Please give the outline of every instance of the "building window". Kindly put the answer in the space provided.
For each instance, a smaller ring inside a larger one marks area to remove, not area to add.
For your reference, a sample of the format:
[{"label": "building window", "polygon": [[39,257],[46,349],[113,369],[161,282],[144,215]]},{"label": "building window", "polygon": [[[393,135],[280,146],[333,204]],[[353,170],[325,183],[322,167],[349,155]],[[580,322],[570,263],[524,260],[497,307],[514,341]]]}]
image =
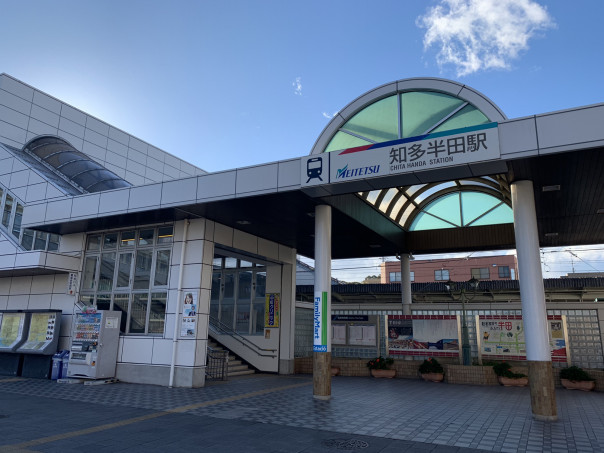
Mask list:
[{"label": "building window", "polygon": [[173,226],[163,226],[158,228],[149,228],[89,235],[87,238],[81,287],[80,300],[87,305],[94,305],[100,310],[113,310],[122,312],[120,329],[122,333],[133,335],[160,335],[164,334],[165,313],[168,291],[170,260],[173,237]]},{"label": "building window", "polygon": [[500,278],[510,278],[511,276],[510,270],[509,266],[499,266],[498,269],[498,273]]},{"label": "building window", "polygon": [[472,278],[478,279],[481,280],[486,280],[490,279],[489,268],[472,268],[471,270],[471,274]]},{"label": "building window", "polygon": [[413,282],[414,282],[415,278],[414,277],[414,271],[410,271],[410,281]]},{"label": "building window", "polygon": [[389,281],[390,283],[395,282],[400,282],[401,280],[401,272],[390,272],[389,275]]},{"label": "building window", "polygon": [[450,278],[449,270],[442,269],[440,270],[435,270],[435,281],[448,281]]},{"label": "building window", "polygon": [[215,256],[213,263],[213,269],[210,309],[210,317],[220,322],[220,325],[244,335],[264,335],[265,314],[266,278],[267,274],[265,264],[249,260],[245,260],[229,257]]}]

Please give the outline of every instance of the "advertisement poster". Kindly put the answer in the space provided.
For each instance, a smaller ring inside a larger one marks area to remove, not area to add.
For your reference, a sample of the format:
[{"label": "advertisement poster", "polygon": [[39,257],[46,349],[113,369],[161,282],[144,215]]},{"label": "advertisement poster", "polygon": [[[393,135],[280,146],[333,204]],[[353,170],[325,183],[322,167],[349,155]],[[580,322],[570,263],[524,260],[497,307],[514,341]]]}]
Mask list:
[{"label": "advertisement poster", "polygon": [[406,316],[394,315],[388,317],[388,351],[390,355],[422,355],[445,356],[455,356],[459,354],[458,325],[456,316],[438,316],[442,319],[433,319],[429,316]]},{"label": "advertisement poster", "polygon": [[[525,360],[526,356],[525,331],[521,316],[504,316],[500,317],[494,316],[486,316],[477,318],[477,326],[479,338],[479,348],[481,356],[487,356],[490,358],[503,358]],[[551,354],[554,361],[566,361],[567,352],[565,334],[565,323],[561,316],[559,319],[548,319],[549,329],[549,337]]]},{"label": "advertisement poster", "polygon": [[10,348],[15,342],[21,338],[23,326],[25,318],[25,314],[13,314],[5,313],[2,318],[2,323],[0,327],[0,348]]},{"label": "advertisement poster", "polygon": [[180,334],[181,337],[191,338],[195,338],[196,334],[197,306],[198,307],[197,301],[198,293],[196,292],[186,291],[182,294],[184,295],[183,306]]},{"label": "advertisement poster", "polygon": [[280,293],[267,293],[265,297],[265,328],[275,328],[279,327],[280,301]]},{"label": "advertisement poster", "polygon": [[56,314],[52,313],[33,313],[31,316],[30,324],[27,341],[20,349],[40,350],[53,340],[55,327]]}]

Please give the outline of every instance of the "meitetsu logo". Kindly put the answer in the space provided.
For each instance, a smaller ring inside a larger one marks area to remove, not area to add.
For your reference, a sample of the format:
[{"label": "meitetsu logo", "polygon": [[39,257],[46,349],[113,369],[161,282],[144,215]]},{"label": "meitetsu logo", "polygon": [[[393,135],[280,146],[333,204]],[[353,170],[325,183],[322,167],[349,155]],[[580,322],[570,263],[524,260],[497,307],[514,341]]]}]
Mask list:
[{"label": "meitetsu logo", "polygon": [[355,177],[368,175],[375,174],[379,173],[380,165],[368,166],[361,167],[352,169],[348,169],[348,164],[343,168],[337,170],[336,179],[346,179]]}]

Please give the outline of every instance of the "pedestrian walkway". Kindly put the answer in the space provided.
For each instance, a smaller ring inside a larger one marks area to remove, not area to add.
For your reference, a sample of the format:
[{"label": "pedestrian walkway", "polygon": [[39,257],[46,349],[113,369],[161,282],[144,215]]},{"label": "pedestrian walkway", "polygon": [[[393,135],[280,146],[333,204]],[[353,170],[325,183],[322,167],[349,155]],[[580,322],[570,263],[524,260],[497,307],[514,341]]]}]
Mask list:
[{"label": "pedestrian walkway", "polygon": [[121,383],[101,385],[63,384],[45,380],[0,377],[0,451],[43,452],[102,451],[151,452],[181,451],[228,452],[328,452],[345,451],[374,452],[468,452],[478,450],[513,452],[604,452],[604,393],[557,390],[559,422],[541,422],[531,419],[529,388],[487,387],[430,383],[418,380],[395,379],[391,380],[356,377],[335,377],[332,382],[332,398],[329,402],[312,398],[312,380],[310,376],[251,375],[225,382],[209,383],[205,388],[187,389]]}]

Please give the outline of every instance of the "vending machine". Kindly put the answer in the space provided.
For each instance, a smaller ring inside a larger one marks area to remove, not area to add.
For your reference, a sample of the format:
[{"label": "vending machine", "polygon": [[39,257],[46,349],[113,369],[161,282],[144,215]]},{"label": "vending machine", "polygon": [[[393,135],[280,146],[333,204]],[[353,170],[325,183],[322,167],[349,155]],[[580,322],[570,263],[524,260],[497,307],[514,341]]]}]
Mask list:
[{"label": "vending machine", "polygon": [[103,311],[99,310],[76,313],[74,323],[67,377],[97,379],[110,378],[115,376],[119,335],[121,312],[115,311]]}]

